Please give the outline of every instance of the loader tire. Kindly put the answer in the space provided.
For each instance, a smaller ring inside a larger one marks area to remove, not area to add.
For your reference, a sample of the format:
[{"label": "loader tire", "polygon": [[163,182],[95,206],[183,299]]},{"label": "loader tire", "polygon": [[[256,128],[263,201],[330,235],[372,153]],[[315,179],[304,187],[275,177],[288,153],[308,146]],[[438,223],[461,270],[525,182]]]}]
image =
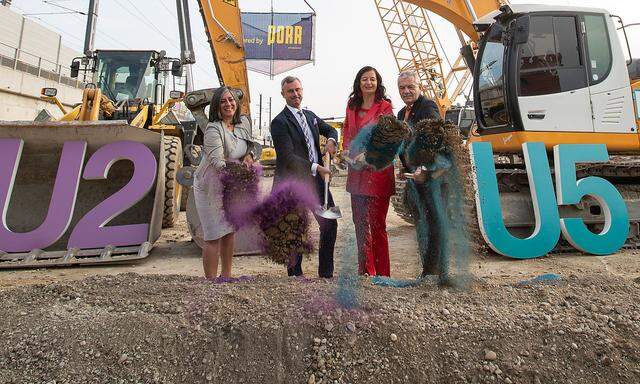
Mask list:
[{"label": "loader tire", "polygon": [[183,166],[183,157],[182,144],[180,138],[171,136],[165,136],[163,142],[165,154],[165,188],[163,220],[162,228],[171,228],[176,224],[180,210],[182,199],[182,186],[177,182],[176,177],[177,171]]}]

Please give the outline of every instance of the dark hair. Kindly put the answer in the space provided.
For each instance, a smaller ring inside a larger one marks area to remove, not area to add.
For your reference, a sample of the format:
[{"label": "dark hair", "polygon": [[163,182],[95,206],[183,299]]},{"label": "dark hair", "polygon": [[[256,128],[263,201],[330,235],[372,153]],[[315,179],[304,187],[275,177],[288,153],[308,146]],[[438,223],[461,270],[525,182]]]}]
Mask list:
[{"label": "dark hair", "polygon": [[236,111],[232,119],[232,124],[239,124],[241,121],[240,116],[241,112],[241,108],[240,103],[238,97],[234,91],[228,87],[224,86],[215,90],[212,97],[210,105],[209,114],[209,122],[213,122],[221,120],[220,108],[222,96],[228,91],[232,96],[236,103]]},{"label": "dark hair", "polygon": [[370,71],[374,71],[377,81],[377,87],[375,97],[375,102],[382,100],[390,101],[386,94],[386,89],[383,84],[381,76],[377,70],[373,67],[369,66],[366,66],[359,70],[356,76],[353,84],[353,88],[352,92],[349,97],[348,107],[352,110],[362,107],[363,101],[363,97],[362,92],[360,86],[360,81],[362,77],[365,73]]}]

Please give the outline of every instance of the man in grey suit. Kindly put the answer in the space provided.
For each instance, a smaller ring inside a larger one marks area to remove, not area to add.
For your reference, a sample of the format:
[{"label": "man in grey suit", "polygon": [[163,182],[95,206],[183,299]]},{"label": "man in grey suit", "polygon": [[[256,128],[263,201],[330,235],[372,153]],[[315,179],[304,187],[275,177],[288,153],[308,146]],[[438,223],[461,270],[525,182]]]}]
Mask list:
[{"label": "man in grey suit", "polygon": [[[324,177],[331,174],[330,169],[321,164],[321,156],[319,134],[327,138],[326,150],[332,155],[336,155],[338,136],[337,131],[311,111],[301,109],[303,90],[300,79],[288,75],[281,83],[281,93],[287,104],[282,112],[278,114],[272,122],[270,131],[276,152],[276,167],[274,179],[274,185],[285,180],[297,180],[309,185],[317,195],[319,205],[324,194]],[[316,215],[316,219],[320,227],[319,258],[319,268],[318,273],[320,277],[329,278],[333,277],[333,255],[337,232],[337,221],[323,218]],[[302,255],[298,255],[296,264],[288,270],[289,276],[302,276]],[[334,206],[333,199],[329,191],[329,206]]]}]

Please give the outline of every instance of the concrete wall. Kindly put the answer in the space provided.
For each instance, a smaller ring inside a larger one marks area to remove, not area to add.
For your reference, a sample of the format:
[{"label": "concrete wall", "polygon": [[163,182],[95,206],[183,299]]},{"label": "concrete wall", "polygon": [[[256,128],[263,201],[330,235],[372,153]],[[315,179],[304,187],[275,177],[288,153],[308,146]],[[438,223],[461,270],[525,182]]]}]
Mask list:
[{"label": "concrete wall", "polygon": [[10,121],[19,120],[33,120],[40,110],[47,109],[53,116],[60,117],[62,114],[55,105],[43,102],[39,98],[41,88],[48,87],[53,87],[58,89],[58,97],[63,104],[73,105],[82,101],[82,90],[77,88],[70,87],[56,82],[35,76],[25,72],[15,71],[10,68],[0,66],[0,120],[6,120]]},{"label": "concrete wall", "polygon": [[13,47],[18,47],[19,45],[22,26],[24,18],[19,14],[13,11],[8,7],[0,7],[0,42]]},{"label": "concrete wall", "polygon": [[[14,59],[17,52],[19,61],[36,67],[35,74],[38,66],[44,71],[51,73],[60,73],[68,78],[70,73],[69,67],[73,58],[81,56],[80,52],[75,51],[63,45],[60,35],[33,21],[25,18],[8,7],[0,6],[0,54],[9,59]],[[58,89],[58,97],[67,107],[81,102],[82,90],[28,73],[13,69],[0,64],[0,120],[33,120],[42,109],[46,109],[54,116],[58,117],[62,115],[60,111],[55,105],[43,102],[39,97],[41,87],[53,87]]]}]

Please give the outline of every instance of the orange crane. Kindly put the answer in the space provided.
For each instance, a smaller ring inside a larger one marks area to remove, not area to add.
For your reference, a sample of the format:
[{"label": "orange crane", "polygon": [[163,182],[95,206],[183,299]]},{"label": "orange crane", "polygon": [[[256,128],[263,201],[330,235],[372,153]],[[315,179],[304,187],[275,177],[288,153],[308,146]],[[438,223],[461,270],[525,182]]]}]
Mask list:
[{"label": "orange crane", "polygon": [[399,71],[413,70],[418,74],[426,97],[435,101],[443,116],[453,103],[468,87],[471,77],[471,71],[467,66],[462,52],[452,64],[442,50],[439,38],[429,15],[429,10],[452,22],[455,26],[458,37],[467,54],[471,54],[475,46],[470,43],[478,41],[478,34],[470,27],[479,12],[496,9],[507,2],[498,0],[466,1],[443,2],[425,1],[374,0],[379,15],[397,64]]}]

